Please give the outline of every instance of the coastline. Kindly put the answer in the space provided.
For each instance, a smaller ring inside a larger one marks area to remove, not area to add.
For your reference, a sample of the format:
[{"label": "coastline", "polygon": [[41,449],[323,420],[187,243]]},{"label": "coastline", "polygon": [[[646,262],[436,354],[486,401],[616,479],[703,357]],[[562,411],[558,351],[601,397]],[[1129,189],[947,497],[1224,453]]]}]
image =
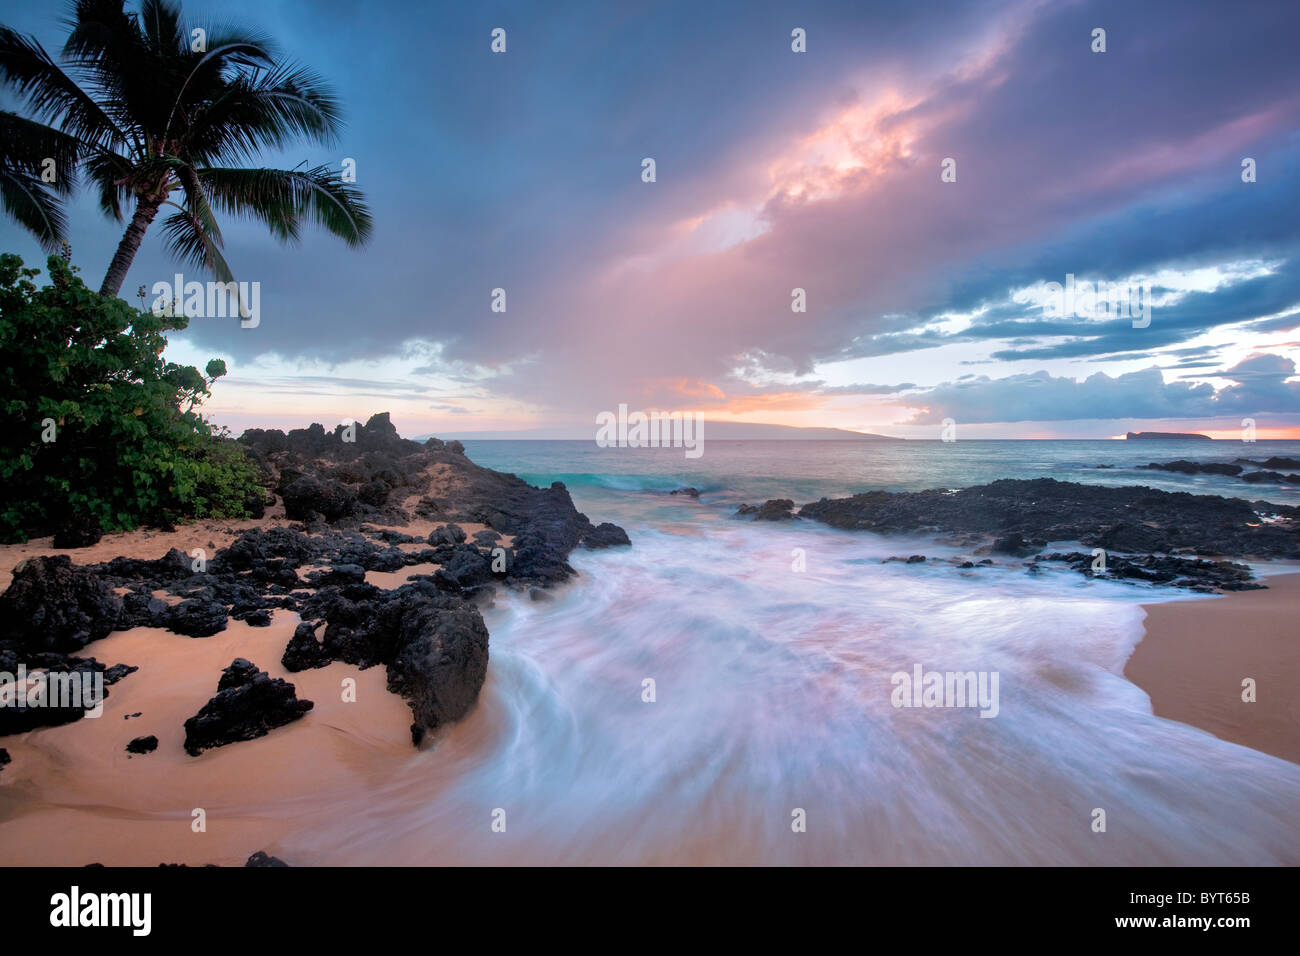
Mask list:
[{"label": "coastline", "polygon": [[[1293,691],[1300,678],[1300,630],[1295,613],[1300,606],[1300,570],[1268,576],[1266,590],[1234,592],[1208,600],[1177,601],[1146,605],[1145,634],[1124,667],[1124,676],[1148,694],[1155,715],[1192,725],[1219,737],[1300,764],[1300,700]],[[1256,703],[1242,702],[1242,680],[1248,676],[1256,681]]]},{"label": "coastline", "polygon": [[[573,633],[599,633],[582,617],[534,618],[549,589],[581,573],[566,563],[571,551],[630,543],[618,525],[592,525],[559,481],[544,489],[470,461],[462,451],[400,440],[384,416],[359,428],[360,454],[298,432],[254,437],[278,482],[276,498],[255,521],[212,521],[108,535],[87,548],[54,550],[48,537],[0,547],[0,588],[19,584],[32,593],[10,613],[16,619],[62,601],[110,630],[79,648],[47,653],[28,631],[18,632],[17,653],[53,667],[68,653],[138,669],[113,685],[102,716],[0,737],[13,758],[0,776],[0,865],[154,865],[168,863],[238,865],[260,850],[299,866],[336,860],[423,863],[482,852],[463,841],[463,814],[481,810],[467,792],[498,805],[502,781],[539,819],[554,808],[524,771],[533,757],[580,772],[582,759],[606,759],[572,729],[631,720],[613,680],[533,678],[529,657],[548,658],[553,669],[606,665],[621,674],[623,652],[590,640],[576,651]],[[1300,565],[1272,566],[1265,591],[1144,606],[1147,631],[1124,666],[1125,724],[1092,726],[1094,757],[1164,775],[1182,796],[1211,792],[1241,820],[1276,818],[1268,799],[1298,771],[1263,754],[1299,764],[1285,682],[1300,671],[1285,632],[1300,592]],[[1165,547],[1169,536],[1208,526],[1204,515],[1241,511],[1235,499],[1084,486],[1044,479],[973,487],[958,495],[878,492],[816,503],[827,524],[915,536],[917,523],[940,514],[963,553],[1000,555],[982,562],[918,562],[917,595],[932,594],[950,572],[961,589],[984,563],[1037,575],[1037,560],[1020,560],[1050,539]],[[252,739],[231,731],[224,745],[187,756],[185,723],[217,689],[223,670],[238,657],[293,686],[312,712]],[[828,623],[826,651],[845,663],[828,679],[815,646],[746,649],[750,681],[788,695],[785,717],[766,732],[786,734],[829,689],[847,696],[881,651]],[[562,636],[512,653],[509,622],[493,669],[434,685],[442,660],[459,661],[468,627],[501,588],[520,599],[511,613]],[[1111,562],[1117,577],[1177,587],[1236,584],[1246,567],[1161,554]],[[628,633],[648,636],[641,652],[666,686],[688,691],[660,719],[671,736],[695,685],[678,639],[635,617]],[[1018,726],[985,739],[917,721],[898,730],[920,756],[961,751],[960,739],[1014,748]],[[601,565],[611,577],[592,591],[654,589],[669,546],[650,534],[644,561]],[[1021,862],[1036,860],[1043,835],[1058,832],[1057,800],[1045,789],[1021,805],[1029,817]],[[1224,546],[1237,556],[1281,551],[1287,526],[1247,524]],[[1054,764],[1056,750],[1029,748],[1016,754],[1070,796],[1090,787]],[[590,842],[558,847],[540,839],[508,859],[609,859]],[[1130,859],[1201,860],[1202,846],[1165,851],[1148,834],[1123,846]],[[782,613],[806,598],[759,560],[726,586],[767,575]],[[786,498],[753,510],[782,542],[800,527]],[[419,616],[430,638],[450,643],[382,656],[389,643],[423,636],[385,627]],[[736,759],[800,774],[743,735],[731,742]],[[1114,862],[1105,847],[1083,842],[1059,847],[1077,861]],[[75,569],[36,575],[20,561],[66,554]],[[938,770],[935,799],[940,814],[963,806],[967,796],[944,791],[948,771]],[[365,820],[372,849],[349,846],[338,821]],[[853,606],[834,575],[819,579],[827,607]],[[1292,843],[1244,828],[1237,836],[1261,853]],[[221,618],[215,633],[173,610],[184,603]],[[1138,491],[1152,521],[1114,524]],[[850,766],[858,754],[851,735],[821,743]],[[831,840],[788,859],[835,861],[841,849]],[[1261,704],[1240,704],[1239,672],[1259,680]],[[874,844],[864,828],[863,859],[888,859],[896,847]],[[1253,789],[1237,794],[1237,766],[1263,770]],[[127,753],[126,742],[147,734],[158,738],[152,753]],[[530,741],[524,762],[483,769],[502,756],[518,761],[514,738]],[[715,798],[742,778],[703,776]],[[764,633],[772,617],[735,622],[736,632]],[[195,573],[184,557],[202,547],[213,564]],[[488,561],[496,548],[509,558],[500,581]],[[706,701],[693,714],[709,720],[727,711]],[[1024,518],[1010,534],[996,535],[1010,513]],[[660,849],[642,847],[631,858],[660,861]],[[399,834],[416,825],[428,836],[409,844]],[[109,589],[124,605],[85,600]],[[385,494],[359,494],[386,473]],[[1193,726],[1260,753],[1206,739]],[[200,809],[209,829],[195,833],[191,817]],[[1041,713],[1046,740],[1055,732],[1049,709]],[[880,559],[838,551],[851,565]],[[452,694],[468,702],[454,713],[443,706]],[[1138,794],[1143,806],[1161,807],[1160,795]],[[324,519],[337,498],[351,511]],[[1136,623],[1136,600],[1127,599],[1125,621]],[[875,798],[882,807],[896,795],[886,785]],[[1134,799],[1119,783],[1109,799]],[[710,859],[731,859],[723,840]],[[715,846],[716,830],[691,836]],[[1136,635],[1125,627],[1121,656]],[[623,763],[631,779],[647,768]],[[1188,643],[1194,624],[1204,645]],[[752,553],[734,542],[727,555]]]}]

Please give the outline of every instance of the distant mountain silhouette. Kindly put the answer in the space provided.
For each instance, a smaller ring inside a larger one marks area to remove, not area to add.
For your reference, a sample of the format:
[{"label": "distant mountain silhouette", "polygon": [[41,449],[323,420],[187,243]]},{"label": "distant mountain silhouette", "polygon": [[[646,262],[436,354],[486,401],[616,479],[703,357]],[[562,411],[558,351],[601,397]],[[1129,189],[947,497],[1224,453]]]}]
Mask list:
[{"label": "distant mountain silhouette", "polygon": [[1125,440],[1170,439],[1199,440],[1212,440],[1210,436],[1194,433],[1150,432],[1128,432]]}]

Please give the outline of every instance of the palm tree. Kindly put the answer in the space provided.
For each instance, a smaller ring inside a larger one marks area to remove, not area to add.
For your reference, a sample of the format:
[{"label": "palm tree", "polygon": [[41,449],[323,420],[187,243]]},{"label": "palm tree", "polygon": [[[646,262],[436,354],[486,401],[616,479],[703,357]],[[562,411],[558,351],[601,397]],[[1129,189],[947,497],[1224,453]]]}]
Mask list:
[{"label": "palm tree", "polygon": [[[120,223],[129,208],[132,215],[103,281],[101,293],[116,297],[146,232],[165,205],[173,208],[161,225],[169,249],[183,261],[211,271],[224,282],[233,278],[222,253],[223,241],[214,211],[261,220],[278,239],[296,241],[307,218],[356,247],[368,239],[372,221],[362,195],[326,165],[288,170],[246,167],[261,150],[282,148],[300,140],[332,145],[341,129],[339,102],[322,80],[307,69],[283,60],[265,37],[233,29],[194,30],[182,24],[179,7],[164,0],[143,0],[139,14],[126,12],[123,0],[75,0],[66,23],[70,31],[61,56],[67,72],[32,38],[0,26],[0,81],[25,98],[26,117],[0,111],[0,206],[48,247],[63,237],[64,221],[58,204],[81,174],[97,192],[100,209]],[[53,184],[38,174],[44,157],[57,172]]]}]

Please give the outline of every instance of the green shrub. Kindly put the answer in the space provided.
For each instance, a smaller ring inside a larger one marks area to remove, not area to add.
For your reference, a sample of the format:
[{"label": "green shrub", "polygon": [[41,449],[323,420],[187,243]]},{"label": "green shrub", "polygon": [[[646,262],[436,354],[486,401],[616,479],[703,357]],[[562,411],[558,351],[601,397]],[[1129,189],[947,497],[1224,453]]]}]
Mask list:
[{"label": "green shrub", "polygon": [[223,361],[210,361],[204,373],[162,359],[167,332],[187,326],[184,316],[157,316],[88,289],[65,259],[53,255],[47,262],[50,283],[40,288],[33,281],[40,270],[26,269],[18,255],[0,254],[0,529],[0,539],[9,542],[50,533],[71,521],[96,523],[103,531],[129,530],[144,524],[165,524],[184,517],[246,517],[251,506],[263,496],[258,467],[224,431],[217,432],[194,408],[209,394],[209,385],[226,371]]}]

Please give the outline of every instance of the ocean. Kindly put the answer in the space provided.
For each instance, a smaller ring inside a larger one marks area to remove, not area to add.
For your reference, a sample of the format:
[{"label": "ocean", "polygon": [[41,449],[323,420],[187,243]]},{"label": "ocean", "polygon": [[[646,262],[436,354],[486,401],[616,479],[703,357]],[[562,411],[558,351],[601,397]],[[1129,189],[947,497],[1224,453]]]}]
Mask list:
[{"label": "ocean", "polygon": [[[284,849],[321,862],[520,864],[1300,864],[1300,766],[1152,715],[1148,696],[1121,673],[1144,628],[1142,602],[1189,598],[1187,593],[1085,578],[1063,567],[1032,576],[1014,562],[962,571],[942,559],[970,553],[931,542],[839,531],[812,522],[751,522],[733,518],[736,504],[783,496],[804,502],[874,489],[956,488],[1012,476],[1127,484],[1300,503],[1300,486],[1251,485],[1232,478],[1136,470],[1138,463],[1300,456],[1300,442],[984,441],[881,443],[834,441],[706,441],[703,457],[688,460],[680,449],[601,449],[591,442],[467,441],[472,460],[543,486],[561,480],[593,522],[612,521],[627,529],[634,547],[573,553],[578,578],[547,600],[502,593],[483,615],[492,636],[489,675],[475,711],[348,814],[348,826],[296,833]],[[996,674],[997,714],[986,717],[975,707],[896,707],[896,673],[926,672]],[[925,564],[885,563],[885,557],[929,555]],[[686,485],[702,492],[698,500],[666,493]]]}]

